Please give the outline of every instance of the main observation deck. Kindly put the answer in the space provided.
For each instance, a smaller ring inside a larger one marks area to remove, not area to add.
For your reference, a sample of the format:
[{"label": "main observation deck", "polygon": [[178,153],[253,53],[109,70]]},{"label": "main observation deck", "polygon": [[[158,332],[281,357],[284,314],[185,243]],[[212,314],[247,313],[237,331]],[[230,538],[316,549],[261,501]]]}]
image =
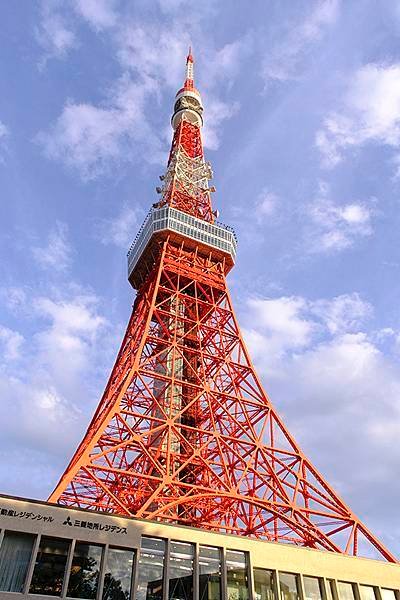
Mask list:
[{"label": "main observation deck", "polygon": [[142,259],[154,242],[165,239],[169,237],[173,240],[183,241],[187,249],[197,248],[200,253],[207,255],[211,254],[214,258],[225,260],[226,272],[230,270],[234,264],[236,256],[237,240],[234,230],[230,227],[219,223],[209,223],[170,206],[165,206],[161,208],[152,208],[147,215],[137,235],[128,252],[128,278],[132,286],[137,290],[143,278]]}]

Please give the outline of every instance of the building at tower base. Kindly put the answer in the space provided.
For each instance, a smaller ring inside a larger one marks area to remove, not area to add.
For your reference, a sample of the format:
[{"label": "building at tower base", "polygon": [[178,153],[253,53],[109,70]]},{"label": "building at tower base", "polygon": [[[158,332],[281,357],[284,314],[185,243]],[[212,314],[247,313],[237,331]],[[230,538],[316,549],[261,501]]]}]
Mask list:
[{"label": "building at tower base", "polygon": [[52,596],[60,598],[95,598],[105,600],[273,600],[400,600],[400,569],[397,564],[232,535],[215,533],[196,528],[125,517],[0,495],[0,600],[37,599]]}]

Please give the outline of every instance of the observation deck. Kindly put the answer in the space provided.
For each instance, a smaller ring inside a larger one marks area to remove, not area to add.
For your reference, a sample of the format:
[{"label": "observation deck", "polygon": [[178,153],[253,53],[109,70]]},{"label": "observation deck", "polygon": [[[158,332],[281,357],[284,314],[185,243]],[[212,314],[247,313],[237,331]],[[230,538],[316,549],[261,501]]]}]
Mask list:
[{"label": "observation deck", "polygon": [[207,256],[211,254],[213,257],[221,260],[225,259],[225,270],[226,274],[233,267],[236,257],[237,239],[234,231],[231,227],[218,223],[209,223],[170,206],[165,206],[161,208],[152,208],[147,215],[137,235],[128,252],[128,278],[133,288],[137,290],[143,278],[143,260],[154,243],[167,238],[176,241],[183,242],[187,249],[197,248],[199,253]]}]

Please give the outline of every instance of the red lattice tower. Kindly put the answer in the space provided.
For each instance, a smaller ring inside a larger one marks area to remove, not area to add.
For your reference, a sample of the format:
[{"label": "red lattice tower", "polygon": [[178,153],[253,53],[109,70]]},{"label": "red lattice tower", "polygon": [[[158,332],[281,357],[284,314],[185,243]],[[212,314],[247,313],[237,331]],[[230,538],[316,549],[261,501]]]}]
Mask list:
[{"label": "red lattice tower", "polygon": [[128,254],[129,280],[137,294],[129,324],[104,394],[84,438],[49,500],[64,505],[195,526],[201,528],[357,555],[361,544],[393,563],[397,561],[357,518],[308,460],[284,425],[263,389],[252,364],[234,313],[225,278],[235,262],[236,239],[232,229],[215,222],[210,196],[211,167],[204,159],[201,139],[202,107],[200,95],[193,84],[193,58],[189,51],[185,85],[177,94],[172,121],[174,135],[166,173],[161,178],[160,201],[154,204]]}]

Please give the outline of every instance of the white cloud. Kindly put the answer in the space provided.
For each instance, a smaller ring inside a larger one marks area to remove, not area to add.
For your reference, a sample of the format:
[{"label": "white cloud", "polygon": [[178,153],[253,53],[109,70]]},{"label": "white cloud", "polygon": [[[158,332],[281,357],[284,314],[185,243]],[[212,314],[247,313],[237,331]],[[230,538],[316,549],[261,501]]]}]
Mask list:
[{"label": "white cloud", "polygon": [[338,296],[329,301],[325,300],[318,300],[313,303],[311,309],[312,313],[323,320],[328,330],[332,334],[336,334],[356,330],[373,314],[373,309],[371,305],[355,293]]},{"label": "white cloud", "polygon": [[324,166],[330,168],[342,161],[345,154],[348,150],[370,142],[386,145],[398,150],[400,146],[400,64],[376,64],[372,63],[364,66],[357,71],[353,73],[339,110],[329,113],[325,119],[322,128],[316,133],[316,144],[321,152]]},{"label": "white cloud", "polygon": [[126,250],[128,249],[136,234],[138,228],[139,222],[137,211],[126,205],[122,209],[114,218],[101,220],[96,227],[96,235],[104,245],[113,244]]},{"label": "white cloud", "polygon": [[37,370],[43,370],[41,377],[42,382],[47,380],[59,390],[61,395],[69,397],[72,389],[79,384],[79,378],[89,369],[92,350],[95,346],[97,335],[106,325],[104,318],[97,314],[96,309],[97,299],[90,296],[78,296],[69,301],[55,301],[48,298],[38,298],[34,300],[33,307],[38,316],[49,325],[35,335],[35,340],[37,348],[39,365]]},{"label": "white cloud", "polygon": [[0,347],[2,347],[2,354],[5,360],[10,360],[12,361],[19,358],[21,345],[23,344],[24,340],[23,336],[19,333],[8,328],[4,326],[0,325]]},{"label": "white cloud", "polygon": [[71,301],[55,301],[45,297],[36,298],[33,304],[39,315],[51,321],[51,330],[46,333],[56,334],[56,337],[65,335],[68,336],[78,334],[85,337],[91,337],[96,334],[99,329],[105,323],[104,319],[94,312],[97,301],[95,296],[77,296]]},{"label": "white cloud", "polygon": [[0,164],[4,164],[5,162],[5,156],[8,147],[7,142],[9,135],[9,131],[5,124],[4,123],[0,121]]},{"label": "white cloud", "polygon": [[[3,399],[0,408],[0,419],[10,424],[3,433],[12,450],[14,446],[29,452],[49,452],[65,457],[66,452],[71,452],[78,441],[93,405],[92,388],[98,362],[103,360],[104,350],[99,345],[99,335],[107,331],[108,323],[98,311],[98,299],[90,295],[75,294],[65,299],[40,296],[30,296],[31,313],[28,318],[38,317],[35,332],[25,341],[21,334],[4,327],[0,327],[0,345],[4,347],[0,355],[0,394]],[[19,350],[24,342],[29,346],[29,352],[23,353]]]},{"label": "white cloud", "polygon": [[223,121],[230,118],[238,112],[239,108],[239,104],[235,102],[229,103],[220,100],[215,97],[203,94],[205,97],[205,121],[202,134],[205,147],[211,150],[218,150],[220,143],[220,129]]},{"label": "white cloud", "polygon": [[61,115],[48,132],[41,132],[37,137],[48,157],[63,162],[68,166],[77,169],[84,180],[93,179],[101,174],[110,172],[117,165],[131,160],[139,155],[143,160],[152,163],[161,161],[160,148],[161,144],[156,132],[151,127],[144,112],[146,105],[146,98],[154,89],[154,82],[149,79],[134,84],[129,78],[123,77],[118,82],[108,103],[101,108],[87,103],[77,104],[70,102],[66,104]]},{"label": "white cloud", "polygon": [[330,197],[329,187],[325,183],[320,183],[318,196],[305,208],[312,224],[306,230],[306,238],[307,250],[312,253],[329,252],[337,252],[352,246],[359,239],[373,234],[372,221],[377,212],[374,206],[375,198],[368,201],[355,201],[344,204],[335,203]]},{"label": "white cloud", "polygon": [[115,0],[74,0],[73,2],[76,12],[82,17],[96,30],[100,30],[115,26],[117,19],[117,14],[115,10]]},{"label": "white cloud", "polygon": [[301,24],[296,26],[291,23],[289,33],[272,48],[268,53],[263,62],[263,75],[266,81],[284,81],[298,78],[301,72],[301,62],[313,46],[316,43],[321,39],[327,29],[336,23],[338,18],[341,4],[340,0],[319,0],[315,5],[310,13]]},{"label": "white cloud", "polygon": [[241,38],[229,43],[216,50],[207,49],[207,69],[202,84],[207,88],[213,88],[230,85],[237,75],[242,65],[244,59],[248,57],[252,52],[254,47],[254,42],[253,35],[247,33]]},{"label": "white cloud", "polygon": [[278,299],[270,299],[266,300],[254,299],[247,301],[252,312],[255,323],[261,330],[267,330],[271,336],[278,334],[280,339],[280,345],[284,348],[296,348],[308,345],[313,328],[311,322],[301,316],[306,307],[304,300],[297,297],[283,297]]},{"label": "white cloud", "polygon": [[71,262],[71,249],[67,239],[67,226],[63,223],[57,222],[53,231],[51,231],[48,237],[46,245],[41,247],[33,247],[32,251],[34,258],[39,265],[43,268],[59,271],[65,271],[69,266]]},{"label": "white cloud", "polygon": [[275,369],[277,374],[280,370],[280,361],[285,357],[302,352],[311,347],[323,334],[336,335],[357,331],[372,314],[372,307],[356,293],[341,295],[329,300],[321,299],[310,301],[298,296],[269,299],[248,299],[247,304],[251,326],[245,328],[245,335],[252,350],[252,354],[257,362],[262,354],[265,358],[264,369]]},{"label": "white cloud", "polygon": [[24,289],[19,287],[13,286],[6,287],[0,288],[0,296],[3,300],[6,307],[10,309],[11,311],[16,312],[22,308],[27,304],[27,296]]},{"label": "white cloud", "polygon": [[161,9],[165,12],[173,12],[179,9],[180,10],[181,9],[183,4],[187,4],[187,0],[158,0],[158,4],[159,4]]},{"label": "white cloud", "polygon": [[[82,419],[82,414],[78,408],[73,402],[69,402],[59,394],[53,386],[47,384],[31,378],[26,381],[16,376],[0,374],[0,393],[4,400],[0,406],[0,418],[3,423],[8,423],[7,430],[3,431],[3,438],[9,453],[15,448],[27,455],[35,451],[50,453],[52,457],[58,456],[66,458],[62,455],[71,450],[71,443],[76,443],[76,432],[82,428],[78,419]],[[21,461],[21,470],[24,470],[25,461]],[[7,479],[7,489],[10,484]]]},{"label": "white cloud", "polygon": [[3,138],[7,136],[8,134],[8,130],[4,123],[3,124],[0,120],[0,138]]},{"label": "white cloud", "polygon": [[190,42],[190,38],[187,32],[178,30],[177,24],[167,27],[163,25],[156,24],[149,25],[135,22],[128,24],[120,30],[116,36],[118,51],[118,57],[122,67],[144,78],[150,79],[157,90],[160,91],[162,86],[167,85],[172,91],[179,85],[183,83],[185,62],[184,61]]},{"label": "white cloud", "polygon": [[279,200],[278,196],[274,193],[265,188],[259,195],[256,200],[256,214],[259,222],[262,222],[266,220],[266,218],[273,216],[275,214]]},{"label": "white cloud", "polygon": [[57,0],[42,0],[41,7],[41,21],[39,26],[35,31],[35,37],[46,53],[39,66],[43,67],[49,58],[64,58],[70,50],[78,45],[75,34],[71,27],[65,14],[61,9],[62,7]]},{"label": "white cloud", "polygon": [[251,317],[243,332],[251,350],[251,355],[256,364],[264,360],[263,373],[266,369],[273,371],[277,377],[281,371],[281,360],[286,354],[305,347],[309,345],[316,329],[316,324],[306,316],[307,304],[303,298],[297,297],[283,297],[275,299],[248,299],[247,304]]}]

